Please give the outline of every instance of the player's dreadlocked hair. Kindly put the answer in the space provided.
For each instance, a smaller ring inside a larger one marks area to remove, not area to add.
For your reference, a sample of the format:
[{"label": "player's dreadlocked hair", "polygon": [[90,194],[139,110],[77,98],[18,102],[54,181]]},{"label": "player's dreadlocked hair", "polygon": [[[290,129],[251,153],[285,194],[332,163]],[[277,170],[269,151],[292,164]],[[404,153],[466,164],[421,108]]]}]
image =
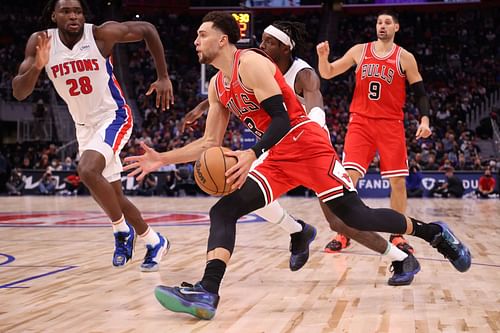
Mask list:
[{"label": "player's dreadlocked hair", "polygon": [[[43,29],[52,28],[56,27],[56,23],[52,21],[52,13],[54,12],[55,8],[56,5],[59,0],[49,0],[43,9],[40,21],[41,27]],[[88,18],[90,14],[90,10],[88,5],[86,1],[84,0],[79,0],[81,6],[85,17]]]},{"label": "player's dreadlocked hair", "polygon": [[296,44],[292,50],[292,56],[299,56],[303,55],[303,52],[306,46],[307,34],[306,28],[305,24],[300,22],[290,21],[273,21],[272,25],[286,33],[294,42]]}]

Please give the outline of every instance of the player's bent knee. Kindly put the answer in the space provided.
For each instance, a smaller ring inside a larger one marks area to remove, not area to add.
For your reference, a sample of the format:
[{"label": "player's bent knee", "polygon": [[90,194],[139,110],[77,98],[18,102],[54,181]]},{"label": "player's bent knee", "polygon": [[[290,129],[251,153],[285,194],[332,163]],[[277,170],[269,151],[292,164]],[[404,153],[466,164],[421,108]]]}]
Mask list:
[{"label": "player's bent knee", "polygon": [[96,173],[92,170],[84,165],[79,165],[77,169],[78,174],[81,179],[83,183],[88,184],[91,182],[94,177]]},{"label": "player's bent knee", "polygon": [[239,210],[237,206],[229,204],[230,203],[225,202],[221,199],[210,209],[209,214],[212,225],[216,225],[222,222],[224,223],[222,224],[235,222],[240,216]]},{"label": "player's bent knee", "polygon": [[343,221],[334,214],[333,213],[327,205],[326,207],[323,211],[326,218],[329,224],[331,230],[335,231],[339,233],[345,234],[348,229],[350,229]]},{"label": "player's bent knee", "polygon": [[332,209],[333,213],[339,217],[344,223],[350,227],[363,231],[372,231],[387,232],[399,234],[406,233],[407,225],[405,216],[391,209],[381,208],[374,209],[370,208],[364,204],[355,192],[346,192],[343,197],[336,199],[330,201],[328,205]]},{"label": "player's bent knee", "polygon": [[345,223],[349,227],[364,231],[368,231],[372,230],[369,221],[371,220],[372,210],[361,201],[356,192],[347,192],[347,190],[343,197],[332,200],[327,203],[333,213]]},{"label": "player's bent knee", "polygon": [[226,248],[231,254],[234,246],[236,227],[236,221],[241,217],[255,210],[264,206],[264,200],[257,184],[252,180],[248,179],[241,189],[223,197],[210,209],[209,213],[211,224],[208,246],[209,251],[218,247]]},{"label": "player's bent knee", "polygon": [[225,248],[231,253],[233,252],[235,239],[236,227],[236,222],[238,218],[242,216],[237,205],[231,205],[229,201],[222,198],[210,209],[209,214],[211,223],[208,244],[208,252],[216,248]]}]

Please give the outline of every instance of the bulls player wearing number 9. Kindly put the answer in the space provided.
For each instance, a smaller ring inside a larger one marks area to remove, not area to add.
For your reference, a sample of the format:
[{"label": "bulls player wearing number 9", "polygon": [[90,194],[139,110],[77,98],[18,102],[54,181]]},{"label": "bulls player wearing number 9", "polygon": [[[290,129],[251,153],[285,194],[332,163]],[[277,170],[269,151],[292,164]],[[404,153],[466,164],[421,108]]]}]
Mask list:
[{"label": "bulls player wearing number 9", "polygon": [[[235,45],[240,36],[238,24],[228,12],[210,12],[203,19],[194,43],[200,62],[214,65],[220,71],[209,81],[209,108],[203,137],[180,148],[163,153],[159,153],[144,145],[145,155],[127,157],[125,170],[133,170],[130,174],[141,179],[164,164],[194,161],[208,148],[221,145],[232,113],[245,124],[249,125],[248,117],[262,134],[261,139],[250,149],[225,153],[237,157],[238,162],[226,172],[227,180],[236,190],[220,199],[210,210],[210,227],[205,270],[202,279],[195,284],[183,283],[179,286],[158,286],[155,290],[155,296],[164,307],[172,311],[188,313],[202,319],[213,319],[219,303],[219,289],[235,245],[236,223],[239,218],[266,205],[288,191],[300,185],[311,188],[333,213],[349,226],[361,230],[412,234],[425,240],[445,255],[458,271],[467,271],[471,263],[470,253],[466,246],[457,239],[445,223],[425,223],[389,209],[371,209],[361,201],[351,180],[338,159],[327,135],[318,123],[311,120],[276,65],[258,49],[238,50]],[[269,155],[251,170],[252,163],[267,150]]]},{"label": "bulls player wearing number 9", "polygon": [[150,87],[147,94],[156,91],[156,106],[164,109],[173,103],[172,85],[169,79],[163,47],[157,31],[152,24],[145,22],[106,22],[99,26],[85,23],[85,18],[88,13],[88,6],[84,0],[49,0],[41,16],[48,29],[33,33],[27,42],[24,61],[20,65],[18,74],[13,80],[13,94],[16,99],[22,100],[31,94],[42,70],[45,69],[57,92],[67,104],[75,124],[80,157],[78,173],[96,201],[106,213],[112,223],[115,240],[115,249],[112,261],[114,267],[124,267],[131,259],[137,234],[144,240],[146,247],[146,254],[140,270],[148,272],[158,270],[160,261],[169,248],[169,242],[165,237],[153,231],[144,221],[139,211],[124,195],[121,188],[121,177],[122,165],[118,155],[130,136],[133,126],[132,113],[124,98],[122,91],[113,73],[111,58],[112,50],[115,44],[145,40],[154,59],[158,78]]},{"label": "bulls player wearing number 9", "polygon": [[[415,98],[415,103],[420,112],[421,120],[415,135],[415,139],[428,138],[432,134],[429,125],[429,104],[415,58],[411,53],[394,43],[395,35],[399,29],[399,21],[396,13],[384,9],[377,17],[376,25],[377,41],[355,45],[340,58],[331,63],[328,62],[329,48],[328,42],[319,43],[317,47],[319,73],[323,78],[329,79],[345,72],[355,66],[356,84],[350,110],[350,118],[344,146],[343,164],[355,185],[365,174],[377,150],[380,157],[380,171],[383,178],[389,179],[391,188],[390,203],[391,208],[403,214],[406,212],[407,199],[405,178],[408,174],[407,151],[405,137],[403,108],[406,94],[405,81],[409,83]],[[349,241],[344,235],[339,234],[326,246],[326,250],[339,251],[346,247]],[[406,251],[414,252],[414,250],[400,234],[391,234],[390,239],[393,244]]]}]

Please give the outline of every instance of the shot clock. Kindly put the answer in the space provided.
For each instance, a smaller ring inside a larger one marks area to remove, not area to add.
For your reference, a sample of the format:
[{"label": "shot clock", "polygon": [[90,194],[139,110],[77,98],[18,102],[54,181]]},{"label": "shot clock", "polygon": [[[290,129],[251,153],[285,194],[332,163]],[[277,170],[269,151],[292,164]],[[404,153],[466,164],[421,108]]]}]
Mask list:
[{"label": "shot clock", "polygon": [[249,46],[252,44],[253,24],[253,16],[251,12],[247,11],[239,11],[235,12],[230,12],[239,25],[241,38],[238,42],[238,46]]}]

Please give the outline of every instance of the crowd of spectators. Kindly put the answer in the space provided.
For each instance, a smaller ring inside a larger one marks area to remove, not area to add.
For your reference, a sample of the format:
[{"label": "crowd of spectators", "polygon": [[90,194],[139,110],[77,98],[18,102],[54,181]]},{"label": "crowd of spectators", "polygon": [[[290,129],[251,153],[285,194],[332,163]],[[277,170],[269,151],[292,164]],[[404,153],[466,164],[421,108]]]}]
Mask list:
[{"label": "crowd of spectators", "polygon": [[[448,165],[458,170],[483,170],[490,162],[475,143],[478,138],[489,139],[492,135],[486,131],[478,131],[467,126],[468,115],[484,102],[489,93],[500,89],[500,83],[497,40],[498,28],[494,23],[498,15],[498,10],[491,11],[470,10],[442,13],[400,14],[402,28],[395,41],[416,55],[430,99],[433,134],[429,139],[417,141],[414,137],[418,123],[419,114],[412,95],[408,95],[405,111],[409,162],[416,163],[421,170],[444,170]],[[172,15],[167,18],[157,19],[156,24],[165,42],[173,80],[179,94],[174,111],[166,114],[157,112],[143,95],[154,74],[152,59],[145,56],[146,49],[142,46],[133,46],[129,70],[133,73],[135,91],[145,120],[141,129],[136,132],[123,154],[137,154],[137,142],[145,140],[157,149],[163,151],[178,147],[200,136],[205,125],[202,118],[194,128],[184,133],[179,132],[179,122],[183,115],[191,109],[204,97],[199,95],[199,68],[192,43],[195,37],[196,24],[192,24],[194,18]],[[338,153],[342,153],[345,134],[349,117],[348,110],[354,82],[353,71],[340,77],[323,83],[322,87],[331,139]],[[335,57],[340,56],[354,44],[376,39],[373,16],[341,16],[339,24],[339,32],[332,49]],[[233,149],[241,149],[241,123],[231,121],[224,143]],[[319,25],[320,19],[316,13],[295,18],[310,27]],[[300,56],[311,63],[315,63],[314,50],[315,36],[310,36],[309,52]],[[256,36],[276,17],[266,16],[256,23]],[[376,159],[370,168],[377,169],[379,164]]]},{"label": "crowd of spectators", "polygon": [[[465,10],[445,12],[413,13],[404,12],[400,14],[401,29],[395,41],[415,55],[430,99],[433,135],[426,140],[414,139],[419,117],[412,94],[408,94],[405,110],[405,120],[409,162],[420,170],[446,170],[451,167],[457,170],[483,170],[487,167],[498,170],[497,164],[482,155],[476,141],[480,138],[490,138],[491,133],[468,127],[468,116],[492,92],[500,88],[499,42],[500,26],[495,24],[499,18],[499,9]],[[144,141],[159,151],[175,149],[201,136],[206,120],[200,119],[196,125],[181,133],[179,124],[182,117],[205,97],[200,94],[200,69],[193,43],[201,16],[168,14],[140,18],[155,23],[165,47],[170,76],[174,85],[175,106],[167,112],[161,112],[154,107],[152,98],[144,96],[150,84],[155,78],[154,64],[143,43],[127,44],[125,65],[129,80],[124,85],[136,103],[143,120],[141,128],[136,127],[121,156],[141,154],[139,142]],[[24,46],[31,33],[38,29],[37,17],[21,12],[13,15],[3,11],[0,15],[2,30],[0,34],[0,100],[12,101],[10,85],[17,66],[23,58]],[[355,74],[351,71],[335,79],[321,82],[331,140],[338,153],[342,153],[349,116],[348,112]],[[74,157],[61,162],[56,150],[62,142],[4,145],[1,150],[12,168],[65,170],[75,168]],[[338,28],[331,47],[334,58],[343,55],[353,44],[375,40],[375,16],[339,15]],[[315,45],[318,38],[315,33],[322,20],[320,11],[287,18],[304,22],[309,29],[309,43],[306,53],[299,56],[315,66]],[[242,124],[232,118],[223,145],[239,150],[242,146]],[[258,40],[264,28],[273,21],[282,18],[266,14],[255,15],[254,32]],[[45,77],[41,77],[31,101],[36,104],[40,99],[46,102],[50,85]],[[170,175],[169,184],[180,181],[177,171]],[[378,169],[378,163],[376,158],[370,169]]]},{"label": "crowd of spectators", "polygon": [[[33,32],[40,29],[39,21],[39,17],[26,8],[12,7],[6,5],[0,4],[0,40],[0,100],[9,101],[14,101],[12,93],[11,82],[17,71],[17,67],[24,58],[25,44]],[[33,94],[26,100],[30,102],[44,101],[44,103],[48,102],[48,98],[51,87],[50,82],[46,75],[41,75],[36,85]]]}]

